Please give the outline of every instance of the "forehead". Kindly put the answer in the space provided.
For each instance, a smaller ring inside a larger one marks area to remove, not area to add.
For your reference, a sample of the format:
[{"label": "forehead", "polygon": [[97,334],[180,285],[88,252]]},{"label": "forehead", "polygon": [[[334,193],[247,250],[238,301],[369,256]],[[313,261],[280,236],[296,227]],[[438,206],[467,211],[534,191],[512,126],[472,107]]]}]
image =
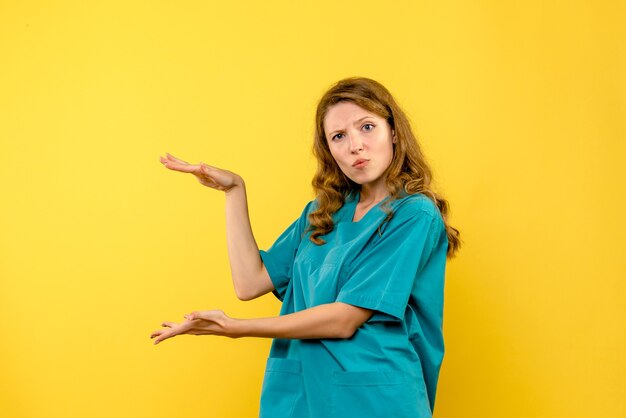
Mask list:
[{"label": "forehead", "polygon": [[370,117],[376,119],[382,119],[380,116],[361,107],[352,102],[339,102],[329,108],[324,118],[324,127],[326,132],[330,132],[343,129],[353,124],[354,122],[366,117]]}]

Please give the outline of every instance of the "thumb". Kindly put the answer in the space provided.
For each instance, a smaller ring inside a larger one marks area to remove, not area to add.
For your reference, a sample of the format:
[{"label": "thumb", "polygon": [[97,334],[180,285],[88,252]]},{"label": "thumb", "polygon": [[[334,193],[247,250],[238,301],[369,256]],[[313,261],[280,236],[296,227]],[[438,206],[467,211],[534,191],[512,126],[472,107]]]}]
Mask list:
[{"label": "thumb", "polygon": [[218,310],[207,310],[203,311],[195,311],[187,315],[189,320],[200,319],[208,321],[215,321],[215,320],[219,315],[222,312]]},{"label": "thumb", "polygon": [[184,316],[186,317],[185,318],[189,320],[202,319],[207,320],[211,320],[213,311],[194,311]]}]

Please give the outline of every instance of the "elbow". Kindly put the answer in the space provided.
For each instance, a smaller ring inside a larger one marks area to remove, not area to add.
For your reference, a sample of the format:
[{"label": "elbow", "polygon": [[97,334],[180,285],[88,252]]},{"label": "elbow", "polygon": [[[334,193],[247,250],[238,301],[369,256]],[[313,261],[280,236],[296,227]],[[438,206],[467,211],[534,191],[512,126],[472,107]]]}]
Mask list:
[{"label": "elbow", "polygon": [[236,288],[235,291],[237,298],[242,301],[249,301],[258,297],[251,292],[247,290],[241,289]]},{"label": "elbow", "polygon": [[339,302],[334,304],[336,311],[334,316],[337,338],[346,339],[352,338],[359,328],[373,315],[373,311],[365,308],[362,308]]},{"label": "elbow", "polygon": [[234,290],[237,298],[242,301],[248,301],[256,298],[258,295],[255,294],[252,289],[246,287],[240,286],[235,286]]},{"label": "elbow", "polygon": [[238,299],[242,301],[247,301],[255,299],[265,294],[274,289],[273,284],[266,272],[261,271],[257,274],[247,274],[243,276],[233,276],[233,281],[235,293]]},{"label": "elbow", "polygon": [[249,296],[245,294],[242,294],[238,292],[236,292],[237,299],[241,301],[248,301],[253,299]]},{"label": "elbow", "polygon": [[355,327],[354,324],[350,323],[346,323],[338,329],[337,338],[342,339],[350,339],[355,334],[358,327]]}]

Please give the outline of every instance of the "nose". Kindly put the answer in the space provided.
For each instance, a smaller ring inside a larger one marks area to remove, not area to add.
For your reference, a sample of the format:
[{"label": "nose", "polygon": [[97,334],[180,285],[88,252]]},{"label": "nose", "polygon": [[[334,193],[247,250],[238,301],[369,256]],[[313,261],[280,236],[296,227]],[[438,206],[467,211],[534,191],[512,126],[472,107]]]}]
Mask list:
[{"label": "nose", "polygon": [[353,153],[358,153],[358,152],[363,150],[363,143],[361,139],[358,134],[354,134],[356,135],[350,135],[350,152]]}]

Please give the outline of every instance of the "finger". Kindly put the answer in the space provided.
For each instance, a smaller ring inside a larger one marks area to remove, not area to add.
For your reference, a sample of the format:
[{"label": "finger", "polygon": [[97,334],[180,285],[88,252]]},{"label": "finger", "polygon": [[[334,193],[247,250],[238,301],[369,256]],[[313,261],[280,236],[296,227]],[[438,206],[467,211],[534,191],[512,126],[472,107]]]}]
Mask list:
[{"label": "finger", "polygon": [[181,172],[190,173],[194,173],[199,171],[200,169],[199,165],[183,164],[169,161],[164,163],[164,166],[168,168],[169,169]]},{"label": "finger", "polygon": [[169,330],[154,331],[156,332],[152,334],[157,338],[155,338],[154,343],[155,345],[160,343],[161,342],[174,336],[177,335],[176,333],[171,330],[167,329]]},{"label": "finger", "polygon": [[196,175],[204,179],[209,179],[214,182],[214,176],[216,172],[217,171],[213,168],[206,165],[200,165],[200,169],[198,173],[193,173]]},{"label": "finger", "polygon": [[182,164],[189,164],[189,163],[180,159],[179,159],[168,153],[166,153],[167,159],[171,161],[173,161]]},{"label": "finger", "polygon": [[201,162],[200,167],[203,172],[208,174],[211,175],[218,175],[224,171],[224,170],[218,167],[207,164],[203,162]]},{"label": "finger", "polygon": [[206,166],[200,166],[199,172],[195,172],[193,173],[202,184],[209,187],[220,189],[221,185],[217,182],[215,174],[218,174],[216,170],[209,168],[204,167]]},{"label": "finger", "polygon": [[155,339],[153,344],[156,345],[165,340],[171,337],[164,334],[162,334]]},{"label": "finger", "polygon": [[150,336],[151,339],[159,336],[165,332],[167,330],[161,329],[159,330],[157,330],[151,333]]},{"label": "finger", "polygon": [[200,174],[193,173],[202,181],[207,181],[212,183],[208,186],[223,189],[221,182],[228,181],[224,176],[220,169],[213,167],[204,165],[206,166],[200,166]]},{"label": "finger", "polygon": [[186,319],[190,321],[198,320],[202,320],[203,319],[200,315],[198,311],[194,311],[186,315],[185,316]]},{"label": "finger", "polygon": [[205,164],[200,166],[200,168],[202,173],[209,176],[214,179],[218,180],[218,182],[226,182],[231,181],[231,179],[234,174],[225,170],[221,169],[217,167],[211,166]]},{"label": "finger", "polygon": [[200,319],[197,311],[194,311],[184,316],[186,319],[191,320]]},{"label": "finger", "polygon": [[161,325],[165,327],[167,327],[171,328],[177,325],[176,323],[167,321],[164,321]]},{"label": "finger", "polygon": [[223,311],[215,310],[210,310],[206,311],[195,311],[190,314],[189,314],[192,319],[201,319],[205,320],[212,321],[219,317],[222,312]]},{"label": "finger", "polygon": [[169,164],[178,163],[176,164],[181,164],[181,163],[168,158],[167,157],[159,156],[159,159],[161,163],[165,165]]},{"label": "finger", "polygon": [[219,170],[217,167],[209,165],[209,164],[202,162],[200,162],[200,165],[202,169],[207,171],[208,172],[214,172]]}]

